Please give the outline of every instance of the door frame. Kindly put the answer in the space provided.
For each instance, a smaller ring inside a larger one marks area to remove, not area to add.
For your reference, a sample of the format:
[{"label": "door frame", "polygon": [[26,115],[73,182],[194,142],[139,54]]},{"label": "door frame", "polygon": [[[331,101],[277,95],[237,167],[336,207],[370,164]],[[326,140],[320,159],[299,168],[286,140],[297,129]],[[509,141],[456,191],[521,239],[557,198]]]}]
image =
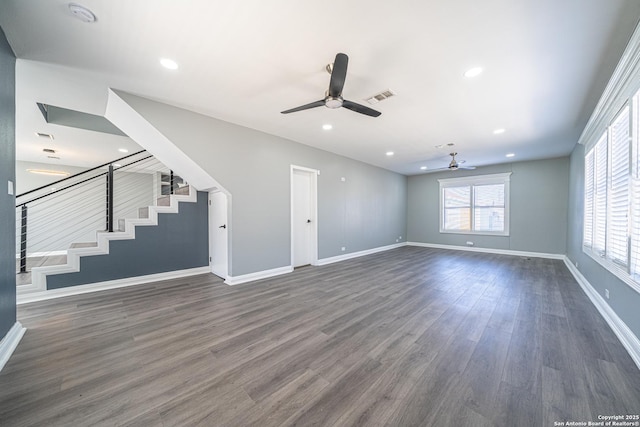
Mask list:
[{"label": "door frame", "polygon": [[294,262],[294,221],[293,223],[295,198],[294,189],[294,171],[301,171],[309,174],[311,178],[311,190],[310,198],[311,202],[312,222],[310,241],[311,251],[311,265],[318,265],[318,213],[317,190],[317,178],[320,173],[319,170],[291,164],[290,167],[290,256],[291,267],[293,268]]},{"label": "door frame", "polygon": [[[209,231],[209,266],[210,270],[213,274],[226,280],[231,274],[231,237],[232,229],[231,210],[232,198],[230,193],[220,188],[214,188],[208,192],[207,208]],[[212,223],[212,195],[216,193],[221,193],[225,195],[227,204],[226,235],[227,240],[225,245],[226,251],[226,261],[225,272],[213,271],[213,265],[214,267],[212,249],[214,244],[215,234],[215,229]]]}]

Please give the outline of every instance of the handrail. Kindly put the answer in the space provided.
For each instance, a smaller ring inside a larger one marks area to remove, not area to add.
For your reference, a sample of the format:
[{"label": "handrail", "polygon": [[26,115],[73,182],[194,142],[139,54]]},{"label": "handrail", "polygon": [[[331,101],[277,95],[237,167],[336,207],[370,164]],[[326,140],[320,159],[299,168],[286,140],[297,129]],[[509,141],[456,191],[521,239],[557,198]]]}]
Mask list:
[{"label": "handrail", "polygon": [[[25,202],[16,205],[16,208],[26,205],[33,202],[50,196],[57,193],[92,180],[102,176],[107,175],[108,172],[104,172],[99,174],[83,180],[72,184],[66,187],[60,188],[43,195],[37,197]],[[135,161],[131,163],[114,169],[114,171],[119,169],[139,162],[154,157],[151,155],[143,158]],[[45,188],[50,186],[54,184],[50,184],[40,188]],[[127,156],[120,159],[114,161],[118,161],[131,156]],[[144,150],[134,154],[138,154],[147,150]],[[82,173],[79,173],[75,175],[76,177]],[[57,181],[58,182],[62,181],[65,179]],[[111,163],[107,163],[108,166]],[[93,168],[94,171],[97,168]],[[101,167],[105,165],[99,166]]]},{"label": "handrail", "polygon": [[[92,168],[86,170],[70,176],[66,177],[52,183],[47,184],[42,186],[25,192],[16,196],[16,198],[21,197],[34,192],[50,187],[59,183],[95,170],[109,165],[115,162],[117,162],[139,154],[144,152],[147,150],[141,150],[141,151],[119,158]],[[16,205],[17,207],[21,205]]]},{"label": "handrail", "polygon": [[[87,221],[83,218],[81,222],[93,226],[97,225],[96,220],[101,211],[99,190],[101,185],[106,191],[106,224],[105,231],[114,233],[114,209],[115,205],[114,196],[114,187],[120,188],[120,184],[115,183],[114,174],[116,170],[154,174],[153,187],[158,185],[155,174],[164,173],[167,168],[156,160],[153,155],[144,150],[137,152],[103,164],[26,192],[19,195],[23,200],[15,207],[20,209],[20,214],[18,226],[20,247],[19,264],[21,273],[27,273],[27,259],[28,239],[38,247],[45,241],[34,235],[31,227],[36,233],[40,233],[44,223],[42,213],[55,206],[47,203],[34,202],[47,200],[52,196],[66,193],[70,195],[71,204],[66,198],[52,197],[55,204],[59,200],[65,200],[66,206],[76,206],[79,202],[74,199],[75,195],[88,194],[88,205],[92,210],[88,211]],[[125,206],[128,200],[135,200],[139,195],[135,194],[129,199],[130,188],[122,187],[125,198],[119,201],[120,205]],[[173,194],[174,174],[169,168],[168,172],[171,177],[171,194]],[[137,188],[138,179],[136,173],[131,185]],[[86,189],[79,192],[66,192],[74,188]],[[29,222],[28,216],[35,219],[35,228]],[[163,188],[162,184],[154,190],[154,194]],[[117,175],[128,181],[127,174]],[[50,222],[47,217],[45,223]],[[82,233],[87,231],[81,228]],[[34,210],[29,216],[33,206]],[[101,181],[106,177],[106,182]],[[148,182],[146,177],[143,182]]]}]

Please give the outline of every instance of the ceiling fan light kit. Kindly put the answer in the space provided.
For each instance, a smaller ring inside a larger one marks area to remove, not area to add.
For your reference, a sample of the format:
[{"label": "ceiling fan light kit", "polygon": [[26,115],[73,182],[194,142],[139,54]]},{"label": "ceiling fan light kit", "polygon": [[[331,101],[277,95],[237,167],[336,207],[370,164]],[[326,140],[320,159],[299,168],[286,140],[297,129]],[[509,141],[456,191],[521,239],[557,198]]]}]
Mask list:
[{"label": "ceiling fan light kit", "polygon": [[381,112],[374,110],[370,108],[345,99],[341,96],[345,82],[348,63],[348,56],[343,53],[338,53],[333,64],[327,65],[326,69],[331,75],[329,87],[325,94],[325,98],[311,103],[280,112],[286,114],[322,106],[332,109],[343,107],[355,112],[372,117],[377,117],[381,115]]}]

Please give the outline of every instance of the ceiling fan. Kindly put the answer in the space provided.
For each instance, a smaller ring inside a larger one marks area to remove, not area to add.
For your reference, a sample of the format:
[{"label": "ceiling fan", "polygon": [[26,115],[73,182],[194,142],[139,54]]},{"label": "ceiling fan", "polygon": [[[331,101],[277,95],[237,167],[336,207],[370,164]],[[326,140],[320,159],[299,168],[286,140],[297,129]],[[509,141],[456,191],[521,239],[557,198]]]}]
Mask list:
[{"label": "ceiling fan", "polygon": [[476,169],[476,167],[470,166],[461,166],[462,163],[465,163],[465,160],[462,160],[458,161],[455,156],[459,153],[456,152],[452,152],[449,154],[452,158],[448,166],[443,168],[435,169],[433,171],[449,169],[447,170],[453,170],[453,171],[461,169],[468,170],[472,170]]},{"label": "ceiling fan", "polygon": [[322,106],[333,109],[343,107],[353,111],[359,113],[373,117],[378,117],[382,113],[370,108],[345,99],[341,96],[345,81],[348,63],[348,56],[343,53],[338,53],[335,58],[333,65],[330,69],[331,75],[329,87],[325,94],[325,98],[311,103],[280,112],[286,114]]}]

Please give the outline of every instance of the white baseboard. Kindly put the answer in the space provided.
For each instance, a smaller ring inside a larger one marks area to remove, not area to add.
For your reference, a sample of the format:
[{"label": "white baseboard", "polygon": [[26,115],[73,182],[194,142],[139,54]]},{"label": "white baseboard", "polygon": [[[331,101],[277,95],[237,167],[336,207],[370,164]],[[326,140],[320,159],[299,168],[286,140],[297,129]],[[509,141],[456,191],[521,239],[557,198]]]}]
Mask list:
[{"label": "white baseboard", "polygon": [[407,242],[408,246],[426,247],[431,248],[450,250],[466,251],[487,253],[517,256],[524,257],[544,258],[551,259],[558,259],[563,260],[565,256],[564,254],[543,253],[503,249],[497,249],[466,246],[461,246],[437,244],[414,242]]},{"label": "white baseboard", "polygon": [[224,283],[228,285],[237,285],[243,283],[249,282],[272,277],[284,274],[291,273],[293,269],[292,265],[283,267],[267,270],[247,274],[238,276],[228,276]]},{"label": "white baseboard", "polygon": [[384,246],[366,250],[336,256],[327,258],[319,259],[315,265],[321,266],[338,262],[344,261],[350,259],[372,254],[389,250],[405,246],[408,244],[405,242],[400,243]]},{"label": "white baseboard", "polygon": [[35,292],[31,292],[17,295],[17,305],[39,301],[106,290],[119,288],[159,281],[179,278],[202,274],[210,273],[210,266],[194,268],[167,272],[133,277],[82,285],[72,286],[64,288],[54,289]]},{"label": "white baseboard", "polygon": [[20,322],[16,322],[11,329],[10,329],[2,340],[0,340],[0,372],[2,370],[9,359],[18,345],[23,336],[27,329],[23,327]]},{"label": "white baseboard", "polygon": [[[239,276],[228,276],[224,283],[230,285],[235,285],[289,273],[293,271],[292,265],[278,268],[251,273]],[[376,253],[404,246],[407,244],[403,242],[395,244],[371,249],[347,254],[318,260],[312,265],[320,266],[338,262],[353,258]]]},{"label": "white baseboard", "polygon": [[585,293],[613,331],[640,370],[640,341],[638,338],[595,289],[570,260],[566,255],[563,259],[565,264]]}]

